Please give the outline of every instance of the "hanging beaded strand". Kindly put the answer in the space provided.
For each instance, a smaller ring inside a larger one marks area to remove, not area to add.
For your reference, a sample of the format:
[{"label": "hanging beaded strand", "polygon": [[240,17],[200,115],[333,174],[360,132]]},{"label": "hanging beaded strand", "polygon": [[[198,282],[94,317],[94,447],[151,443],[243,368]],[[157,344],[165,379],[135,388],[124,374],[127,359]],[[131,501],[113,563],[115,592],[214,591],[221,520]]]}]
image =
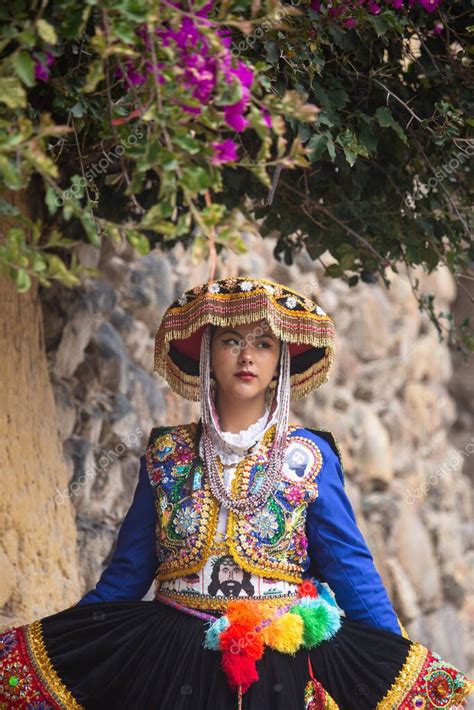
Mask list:
[{"label": "hanging beaded strand", "polygon": [[204,330],[201,343],[200,360],[200,387],[201,415],[203,434],[204,467],[208,475],[211,491],[215,498],[226,508],[238,513],[252,512],[262,505],[275,490],[280,480],[281,476],[285,451],[289,418],[290,396],[290,357],[288,344],[283,341],[280,363],[280,372],[277,389],[277,396],[280,403],[280,415],[276,421],[274,439],[269,454],[266,474],[263,484],[257,492],[243,499],[235,499],[228,493],[223,480],[219,474],[216,463],[216,453],[211,436],[212,419],[209,406],[210,378],[210,335],[211,327],[209,324]]}]

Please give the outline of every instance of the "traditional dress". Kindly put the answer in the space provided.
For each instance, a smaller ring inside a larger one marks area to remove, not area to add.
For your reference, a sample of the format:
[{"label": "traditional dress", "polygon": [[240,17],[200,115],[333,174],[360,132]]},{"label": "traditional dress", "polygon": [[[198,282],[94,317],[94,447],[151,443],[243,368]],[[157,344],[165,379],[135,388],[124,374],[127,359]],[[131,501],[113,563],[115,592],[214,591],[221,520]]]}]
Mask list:
[{"label": "traditional dress", "polygon": [[[0,634],[0,708],[58,708],[168,710],[233,710],[373,710],[450,708],[472,692],[474,686],[463,673],[421,644],[408,638],[393,608],[357,522],[344,486],[344,473],[339,447],[331,433],[287,422],[287,389],[293,397],[303,396],[326,380],[333,353],[333,324],[323,310],[294,291],[263,279],[243,278],[214,281],[187,292],[167,310],[157,335],[157,369],[176,391],[192,400],[201,397],[202,415],[200,422],[152,429],[141,463],[133,502],[121,526],[114,555],[96,586],[73,607]],[[215,390],[206,378],[209,362],[209,324],[242,323],[264,318],[284,343],[279,377],[262,417],[240,432],[222,432],[215,405]],[[264,496],[271,462],[276,461],[273,485]],[[154,600],[141,601],[155,579]],[[210,451],[215,469],[208,464]]]}]

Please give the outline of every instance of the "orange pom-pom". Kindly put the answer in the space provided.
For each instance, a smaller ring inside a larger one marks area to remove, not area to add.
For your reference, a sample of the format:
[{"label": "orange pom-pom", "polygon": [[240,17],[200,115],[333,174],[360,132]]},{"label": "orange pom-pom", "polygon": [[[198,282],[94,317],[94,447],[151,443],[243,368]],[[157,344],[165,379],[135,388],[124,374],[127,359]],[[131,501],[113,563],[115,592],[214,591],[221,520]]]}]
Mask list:
[{"label": "orange pom-pom", "polygon": [[256,625],[260,623],[263,618],[261,607],[259,603],[251,600],[235,600],[230,602],[229,601],[226,611],[226,615],[231,623],[235,621]]}]

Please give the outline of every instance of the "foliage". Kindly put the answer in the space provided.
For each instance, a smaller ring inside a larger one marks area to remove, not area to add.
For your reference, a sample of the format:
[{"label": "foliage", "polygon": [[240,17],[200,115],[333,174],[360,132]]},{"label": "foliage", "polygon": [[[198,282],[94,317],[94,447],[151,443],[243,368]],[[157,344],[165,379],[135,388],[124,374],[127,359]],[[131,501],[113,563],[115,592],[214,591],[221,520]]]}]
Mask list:
[{"label": "foliage", "polygon": [[[275,256],[290,264],[294,253],[305,244],[314,260],[329,250],[334,259],[326,274],[354,282],[388,278],[389,269],[418,264],[430,272],[443,262],[459,277],[474,254],[469,237],[469,212],[470,94],[469,2],[439,4],[438,0],[347,1],[222,0],[214,5],[203,0],[64,0],[38,4],[17,0],[0,9],[1,32],[0,45],[0,174],[5,189],[0,205],[6,227],[0,246],[0,267],[14,278],[20,292],[29,289],[33,277],[46,287],[53,278],[74,286],[82,274],[71,248],[83,239],[98,247],[103,238],[126,238],[143,254],[157,244],[166,249],[181,241],[193,247],[195,258],[214,256],[224,248],[243,251],[240,215],[244,207],[247,220],[261,219],[263,234],[276,233],[279,237]],[[435,311],[418,293],[419,303],[441,327]],[[16,191],[29,196],[21,209],[11,197]]]}]

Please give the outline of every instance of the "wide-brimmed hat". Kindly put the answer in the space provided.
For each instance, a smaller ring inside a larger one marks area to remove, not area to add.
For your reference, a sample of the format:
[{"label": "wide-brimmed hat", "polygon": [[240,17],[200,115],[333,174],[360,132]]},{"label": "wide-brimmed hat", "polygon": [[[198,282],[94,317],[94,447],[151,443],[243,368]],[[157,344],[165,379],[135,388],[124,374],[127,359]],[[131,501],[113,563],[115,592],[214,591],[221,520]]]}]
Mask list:
[{"label": "wide-brimmed hat", "polygon": [[[199,365],[202,332],[207,325],[229,326],[265,320],[275,335],[288,343],[291,360],[290,372],[291,396],[293,400],[299,399],[326,382],[334,353],[334,325],[330,317],[313,301],[293,289],[267,279],[246,276],[219,279],[207,282],[187,290],[166,309],[155,339],[155,352],[154,371],[163,376],[173,390],[188,400],[195,401],[200,400]],[[270,389],[276,385],[272,382]]]}]

